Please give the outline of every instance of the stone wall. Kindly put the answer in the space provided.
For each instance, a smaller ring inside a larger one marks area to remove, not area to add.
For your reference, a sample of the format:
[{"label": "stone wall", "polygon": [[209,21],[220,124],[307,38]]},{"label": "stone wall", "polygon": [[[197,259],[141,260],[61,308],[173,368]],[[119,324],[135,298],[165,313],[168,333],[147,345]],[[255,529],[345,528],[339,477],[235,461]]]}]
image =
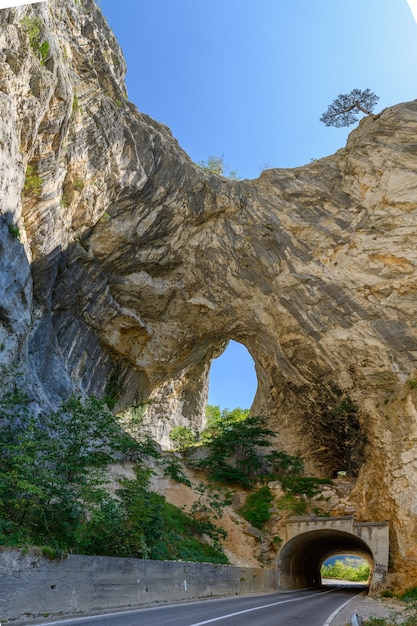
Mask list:
[{"label": "stone wall", "polygon": [[272,591],[276,588],[276,570],[245,568],[201,563],[148,560],[106,557],[70,555],[62,559],[49,560],[32,552],[26,553],[16,550],[6,550],[0,553],[0,621],[39,616],[128,609],[156,603],[172,602],[213,597]]}]

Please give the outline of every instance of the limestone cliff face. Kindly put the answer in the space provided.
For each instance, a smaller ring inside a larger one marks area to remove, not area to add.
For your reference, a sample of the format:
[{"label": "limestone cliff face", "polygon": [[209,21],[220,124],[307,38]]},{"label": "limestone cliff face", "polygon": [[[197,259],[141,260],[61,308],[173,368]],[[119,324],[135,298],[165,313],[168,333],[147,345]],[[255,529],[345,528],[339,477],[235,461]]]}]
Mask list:
[{"label": "limestone cliff face", "polygon": [[[51,0],[47,3],[0,11],[0,188],[2,197],[0,231],[0,362],[18,365],[24,374],[26,387],[34,405],[54,404],[74,389],[89,394],[115,396],[118,409],[150,402],[146,419],[163,444],[173,425],[184,424],[197,428],[203,423],[209,366],[231,338],[244,344],[254,358],[259,383],[253,411],[268,416],[280,446],[303,455],[310,470],[329,475],[342,468],[359,475],[354,495],[359,520],[391,520],[395,570],[411,570],[417,579],[417,411],[417,324],[415,320],[417,279],[417,101],[386,109],[376,121],[366,117],[350,136],[346,147],[332,156],[293,170],[268,170],[255,181],[230,181],[197,168],[180,148],[168,129],[142,114],[126,98],[124,83],[125,64],[117,43],[92,0]],[[346,393],[359,406],[359,413],[336,419],[332,409]],[[34,18],[40,29],[39,41],[50,44],[43,60],[27,33]]]}]

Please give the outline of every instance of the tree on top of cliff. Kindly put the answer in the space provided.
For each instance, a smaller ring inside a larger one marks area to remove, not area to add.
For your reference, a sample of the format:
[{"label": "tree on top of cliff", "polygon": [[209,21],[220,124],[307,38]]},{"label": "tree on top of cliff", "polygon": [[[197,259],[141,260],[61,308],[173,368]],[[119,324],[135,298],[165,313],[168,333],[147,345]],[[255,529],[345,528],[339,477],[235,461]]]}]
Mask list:
[{"label": "tree on top of cliff", "polygon": [[228,165],[225,164],[224,157],[213,156],[209,156],[207,160],[203,160],[198,163],[201,168],[214,173],[234,180],[238,180],[238,176],[236,170],[230,170]]},{"label": "tree on top of cliff", "polygon": [[353,89],[349,94],[339,94],[337,98],[330,104],[326,112],[321,116],[320,120],[327,126],[343,127],[351,125],[357,121],[357,115],[361,112],[371,116],[375,120],[379,116],[372,113],[375,106],[380,98],[369,89],[361,90],[357,89]]}]

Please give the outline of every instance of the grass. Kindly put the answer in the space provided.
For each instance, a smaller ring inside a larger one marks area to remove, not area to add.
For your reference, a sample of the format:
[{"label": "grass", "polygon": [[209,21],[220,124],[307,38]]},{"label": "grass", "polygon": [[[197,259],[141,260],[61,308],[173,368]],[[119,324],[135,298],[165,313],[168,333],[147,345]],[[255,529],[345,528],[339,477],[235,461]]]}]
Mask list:
[{"label": "grass", "polygon": [[84,189],[85,185],[85,184],[82,178],[76,177],[73,181],[73,186],[74,190],[78,191],[82,191]]},{"label": "grass", "polygon": [[39,196],[42,189],[43,182],[41,177],[36,173],[34,166],[29,164],[26,169],[26,174],[25,181],[23,189],[23,197],[32,196]]},{"label": "grass", "polygon": [[204,530],[203,525],[186,514],[177,507],[165,501],[162,511],[162,515],[164,531],[163,539],[153,549],[152,558],[160,560],[166,560],[179,559],[186,561],[206,562],[226,564],[229,561],[219,546],[215,547],[201,542],[198,537]]},{"label": "grass", "polygon": [[298,498],[292,494],[288,493],[281,497],[277,502],[277,507],[281,510],[286,510],[291,512],[296,515],[302,515],[306,513],[308,506],[308,504],[306,500]]},{"label": "grass", "polygon": [[19,239],[20,237],[20,231],[18,226],[14,224],[9,224],[8,228],[11,235]]}]

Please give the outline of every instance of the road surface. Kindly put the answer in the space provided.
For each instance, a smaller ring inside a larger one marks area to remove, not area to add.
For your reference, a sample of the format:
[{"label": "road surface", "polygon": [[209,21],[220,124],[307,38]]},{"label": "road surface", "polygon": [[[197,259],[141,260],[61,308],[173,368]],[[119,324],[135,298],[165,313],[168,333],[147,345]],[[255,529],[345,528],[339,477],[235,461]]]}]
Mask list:
[{"label": "road surface", "polygon": [[235,597],[177,604],[123,612],[54,621],[48,620],[36,623],[47,626],[207,626],[330,626],[328,618],[343,605],[366,588],[356,586],[334,587],[325,587],[315,590],[301,590],[252,596]]}]

